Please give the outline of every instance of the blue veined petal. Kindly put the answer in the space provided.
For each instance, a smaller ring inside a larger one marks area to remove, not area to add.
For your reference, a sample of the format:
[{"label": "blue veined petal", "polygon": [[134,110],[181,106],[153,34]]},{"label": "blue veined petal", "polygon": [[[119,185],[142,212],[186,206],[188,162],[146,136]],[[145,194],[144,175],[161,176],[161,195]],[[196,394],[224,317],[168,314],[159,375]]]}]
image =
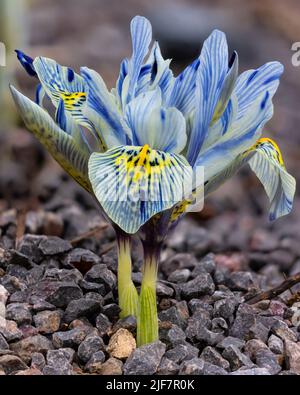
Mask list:
[{"label": "blue veined petal", "polygon": [[159,87],[162,93],[162,98],[166,97],[168,93],[171,88],[173,81],[173,74],[169,67],[171,60],[169,59],[165,60],[162,56],[160,48],[158,42],[154,42],[153,51],[148,62],[152,62],[150,81],[150,87],[152,88]]},{"label": "blue veined petal", "polygon": [[103,80],[99,74],[92,70],[86,67],[81,68],[81,73],[85,81],[87,89],[87,104],[84,109],[84,113],[91,122],[98,133],[99,137],[106,148],[110,148],[116,146],[127,143],[127,136],[130,137],[130,131],[126,126],[122,118],[122,115],[116,104],[114,95],[109,92]]},{"label": "blue veined petal", "polygon": [[133,132],[133,140],[135,145],[141,146],[148,144],[151,148],[167,152],[180,153],[185,146],[187,138],[186,135],[186,128],[184,116],[174,107],[165,108],[161,106],[161,96],[160,89],[156,87],[156,90],[144,93],[137,97],[128,104],[126,110],[126,116],[127,122]]},{"label": "blue veined petal", "polygon": [[136,86],[143,62],[148,52],[152,37],[152,28],[150,22],[146,18],[139,16],[135,16],[131,22],[132,49],[133,50],[131,58],[129,64],[128,76],[129,80],[128,92],[126,102],[127,103],[135,96]]},{"label": "blue veined petal", "polygon": [[82,111],[86,98],[84,83],[82,77],[75,73],[71,68],[62,66],[56,63],[54,60],[42,57],[39,57],[34,60],[33,64],[39,79],[46,93],[50,98],[56,109],[62,99],[64,102],[65,111],[69,112],[79,123],[88,127],[91,127],[90,123],[87,118],[83,115]]},{"label": "blue veined petal", "polygon": [[270,211],[270,221],[287,214],[291,211],[296,185],[295,179],[286,171],[280,150],[276,143],[272,140],[268,138],[261,138],[248,150],[240,155],[221,172],[207,182],[205,186],[205,195],[212,192],[235,174],[244,164],[248,163],[263,185],[269,198],[271,204]]},{"label": "blue veined petal", "polygon": [[36,89],[36,92],[35,101],[39,106],[43,107],[43,100],[45,96],[45,92],[46,93],[42,85],[42,84],[39,83]]},{"label": "blue veined petal", "polygon": [[270,139],[262,137],[252,149],[255,153],[249,160],[249,164],[251,168],[255,173],[263,185],[271,203],[270,212],[270,220],[274,220],[289,213],[291,211],[296,185],[295,179],[287,172],[279,149],[276,143]]},{"label": "blue veined petal", "polygon": [[169,95],[167,102],[168,105],[176,107],[178,109],[185,115],[189,114],[195,107],[195,99],[196,77],[197,73],[200,63],[200,59],[198,58],[191,64],[180,74],[176,78]]},{"label": "blue veined petal", "polygon": [[211,122],[228,69],[228,49],[225,34],[215,29],[204,43],[200,58],[200,63],[196,78],[195,105],[195,113],[194,126],[191,133],[187,155],[188,160],[191,165],[195,164],[198,154],[207,135],[208,129]]},{"label": "blue veined petal", "polygon": [[186,190],[186,185],[191,186],[192,170],[185,158],[179,155],[151,150],[146,144],[144,147],[128,146],[114,148],[104,153],[92,153],[89,162],[89,176],[95,195],[109,218],[123,230],[128,233],[134,234],[146,222],[154,215],[171,207],[181,200]]},{"label": "blue veined petal", "polygon": [[268,91],[271,98],[272,98],[276,91],[278,87],[279,83],[279,79],[284,69],[282,65],[278,62],[269,62],[259,68],[255,70],[249,70],[243,73],[238,77],[234,91],[238,97],[239,105],[239,112],[238,117],[242,117],[247,110],[248,107],[264,92]]},{"label": "blue veined petal", "polygon": [[222,115],[225,111],[227,107],[233,92],[236,82],[238,74],[238,56],[236,52],[234,52],[231,59],[229,63],[229,70],[224,80],[220,94],[214,113],[212,120],[212,123],[216,122]]},{"label": "blue veined petal", "polygon": [[16,54],[17,52],[17,57],[21,64],[29,75],[32,76],[37,77],[37,74],[33,65],[33,59],[29,56],[27,55],[23,52],[19,50],[15,50]]},{"label": "blue veined petal", "polygon": [[51,59],[43,57],[39,57],[34,60],[33,64],[38,76],[46,91],[48,95],[52,100],[54,104],[57,104],[61,98],[61,93],[75,93],[80,92],[84,93],[85,91],[83,80],[78,74],[74,72],[71,68],[59,65],[58,63]]},{"label": "blue veined petal", "polygon": [[205,152],[209,147],[218,142],[221,137],[232,130],[232,126],[233,122],[237,116],[238,107],[238,103],[235,94],[232,94],[230,99],[225,110],[219,119],[212,124],[209,128],[207,135],[202,147],[199,155],[201,155],[201,152]]},{"label": "blue veined petal", "polygon": [[201,152],[196,162],[196,166],[204,166],[204,182],[210,179],[227,167],[237,156],[251,147],[260,136],[262,129],[265,124],[272,116],[273,108],[270,96],[263,94],[250,107],[245,115],[240,119],[233,122],[230,130],[226,133],[214,144],[205,151]]},{"label": "blue veined petal", "polygon": [[58,163],[83,187],[90,192],[92,192],[91,186],[88,177],[88,161],[90,154],[88,149],[83,142],[76,142],[73,138],[58,127],[51,117],[46,111],[16,90],[15,88],[11,86],[11,91],[15,102],[18,108],[26,126],[38,139],[46,148]]},{"label": "blue veined petal", "polygon": [[128,73],[128,69],[129,61],[126,57],[121,63],[120,67],[120,71],[116,86],[116,88],[120,102],[121,104],[122,102],[122,98],[123,84],[126,77]]},{"label": "blue veined petal", "polygon": [[173,83],[174,79],[173,74],[169,67],[171,60],[169,59],[165,60],[162,56],[158,42],[155,42],[150,52],[149,57],[147,61],[142,67],[138,78],[136,91],[134,96],[137,96],[149,90],[159,87],[162,93],[163,102],[165,99],[168,95]]}]

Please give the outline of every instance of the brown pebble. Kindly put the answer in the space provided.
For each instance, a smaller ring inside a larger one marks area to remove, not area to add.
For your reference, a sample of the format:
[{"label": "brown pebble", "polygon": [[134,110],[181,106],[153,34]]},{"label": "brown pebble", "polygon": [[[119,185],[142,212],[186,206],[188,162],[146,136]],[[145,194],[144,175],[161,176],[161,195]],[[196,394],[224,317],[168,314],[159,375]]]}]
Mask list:
[{"label": "brown pebble", "polygon": [[123,328],[120,328],[110,339],[107,349],[107,351],[111,357],[113,357],[121,359],[126,358],[135,350],[136,346],[136,342],[131,332]]}]

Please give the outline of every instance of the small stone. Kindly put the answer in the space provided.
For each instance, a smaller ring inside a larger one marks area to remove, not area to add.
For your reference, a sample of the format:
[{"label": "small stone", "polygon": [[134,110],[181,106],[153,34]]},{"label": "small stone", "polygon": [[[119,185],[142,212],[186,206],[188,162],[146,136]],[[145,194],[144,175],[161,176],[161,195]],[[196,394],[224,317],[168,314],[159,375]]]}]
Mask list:
[{"label": "small stone", "polygon": [[103,351],[99,350],[93,354],[85,366],[85,370],[93,374],[101,374],[102,368],[103,368],[103,364],[105,360],[105,355]]},{"label": "small stone", "polygon": [[31,325],[22,325],[20,328],[21,331],[24,338],[32,337],[36,335],[38,335],[39,332],[38,332],[37,328]]},{"label": "small stone", "polygon": [[207,273],[203,273],[201,274],[200,274],[192,280],[188,281],[187,283],[183,284],[181,291],[182,292],[182,296],[187,299],[197,298],[203,295],[212,295],[215,290],[215,286],[211,276]]},{"label": "small stone", "polygon": [[123,371],[123,362],[115,358],[110,358],[105,362],[103,363],[99,371],[99,374],[102,375],[122,375]]},{"label": "small stone", "polygon": [[16,322],[18,325],[31,324],[32,320],[32,316],[30,311],[29,309],[29,305],[24,303],[10,303],[6,308],[6,317],[8,320],[12,320]]},{"label": "small stone", "polygon": [[[186,330],[186,334],[187,338],[193,341],[198,341],[207,345],[214,346],[223,340],[224,336],[222,332],[213,332],[207,328],[208,323],[198,318],[200,317],[193,317],[188,320],[188,326]],[[194,315],[200,312],[198,311]]]},{"label": "small stone", "polygon": [[267,342],[269,335],[269,329],[259,322],[255,322],[249,329],[249,335],[247,335],[251,338],[262,340],[265,344]]},{"label": "small stone", "polygon": [[193,314],[196,312],[201,311],[205,311],[206,315],[210,318],[207,319],[211,320],[210,319],[213,315],[213,308],[210,304],[203,300],[197,299],[192,299],[188,302],[188,306],[192,313]]},{"label": "small stone", "polygon": [[269,350],[261,349],[256,353],[256,357],[255,362],[258,366],[262,368],[266,368],[272,375],[276,375],[277,374],[281,371],[281,367],[278,362],[277,359],[276,355],[274,354]]},{"label": "small stone", "polygon": [[64,225],[63,220],[61,216],[55,213],[51,212],[44,212],[42,218],[43,219],[41,232],[45,235],[57,236],[61,236],[63,232],[64,228]]},{"label": "small stone", "polygon": [[204,364],[203,370],[201,374],[204,375],[214,375],[212,376],[219,375],[226,375],[228,374],[226,370],[219,366],[206,362]]},{"label": "small stone", "polygon": [[130,375],[134,374],[139,375],[151,375],[156,373],[158,367],[161,361],[162,357],[165,352],[166,347],[162,342],[158,341],[156,342],[144,345],[134,350],[132,354],[128,358],[124,365],[124,375]]},{"label": "small stone", "polygon": [[19,244],[18,248],[19,252],[25,256],[34,263],[39,264],[43,258],[43,254],[42,253],[39,249],[39,244],[43,237],[34,235],[27,234],[25,235],[24,235]]},{"label": "small stone", "polygon": [[96,327],[98,330],[101,337],[102,337],[107,334],[110,330],[112,325],[108,318],[103,314],[101,313],[97,316],[96,321]]},{"label": "small stone", "polygon": [[72,266],[78,269],[81,273],[85,273],[89,271],[94,265],[99,264],[100,264],[101,260],[99,256],[98,256],[94,253],[92,251],[81,248],[76,248],[71,251],[71,252],[67,254],[63,262],[63,263],[65,267],[72,267]]},{"label": "small stone", "polygon": [[39,250],[45,255],[55,255],[64,253],[69,251],[73,248],[70,242],[66,240],[60,238],[56,236],[44,236],[40,242],[38,246]]},{"label": "small stone", "polygon": [[206,272],[210,274],[213,274],[216,268],[215,257],[216,256],[212,253],[210,253],[200,260],[200,261],[196,266],[192,272],[192,277],[195,277],[200,274]]},{"label": "small stone", "polygon": [[268,350],[268,348],[266,344],[262,341],[257,339],[252,339],[246,342],[244,349],[245,353],[245,354],[249,356],[251,360],[255,361],[257,353],[261,350]]},{"label": "small stone", "polygon": [[92,299],[81,298],[72,301],[69,303],[65,311],[64,317],[63,318],[64,322],[69,323],[78,318],[83,316],[88,318],[95,314],[99,312],[101,308],[101,304],[96,300]]},{"label": "small stone", "polygon": [[287,339],[286,339],[284,343],[285,351],[285,357],[287,368],[298,374],[300,374],[300,342],[296,343]]},{"label": "small stone", "polygon": [[213,320],[211,322],[211,330],[214,332],[227,331],[228,329],[228,325],[224,318],[220,317],[216,317],[218,318],[213,318]]},{"label": "small stone", "polygon": [[93,282],[97,283],[104,284],[107,290],[108,291],[113,290],[116,286],[117,279],[116,278],[115,274],[110,270],[109,270],[105,264],[96,264],[87,272],[84,278],[85,280],[89,282]]},{"label": "small stone", "polygon": [[73,282],[61,282],[57,287],[52,294],[47,297],[46,301],[60,308],[66,308],[69,303],[73,300],[80,299],[83,295],[81,290],[80,287]]},{"label": "small stone", "polygon": [[0,304],[1,304],[5,305],[7,301],[9,294],[5,287],[4,286],[0,284]]},{"label": "small stone", "polygon": [[31,360],[32,354],[35,352],[43,353],[44,354],[49,350],[53,348],[51,341],[44,336],[40,335],[34,335],[36,336],[29,337],[21,340],[10,345],[12,351],[13,351],[19,356],[27,363]]},{"label": "small stone", "polygon": [[110,303],[112,304],[108,304],[102,307],[102,313],[108,317],[110,321],[117,321],[119,317],[119,315],[121,311],[120,307],[116,304],[114,303]]},{"label": "small stone", "polygon": [[[1,280],[2,285],[7,289],[10,294],[9,303],[15,302],[23,302],[26,298],[26,293],[27,287],[25,283],[16,277],[11,275],[6,274]],[[4,307],[4,303],[1,303],[0,306]],[[22,297],[17,299],[17,295]]]},{"label": "small stone", "polygon": [[234,375],[265,375],[271,375],[271,373],[265,368],[254,368],[256,367],[248,369],[241,368],[229,374]]},{"label": "small stone", "polygon": [[100,351],[104,351],[105,349],[104,343],[102,339],[98,336],[92,335],[88,335],[79,346],[78,349],[78,353],[77,353],[79,358],[82,362],[87,363],[95,352]]},{"label": "small stone", "polygon": [[103,295],[102,297],[99,293],[93,292],[89,292],[85,294],[84,298],[87,300],[92,300],[97,301],[97,303],[101,306],[103,306],[104,302],[104,300]]},{"label": "small stone", "polygon": [[229,371],[230,365],[228,361],[222,357],[220,353],[212,347],[208,346],[203,349],[203,350],[200,356],[204,361],[209,363],[220,367],[228,371]]},{"label": "small stone", "polygon": [[288,340],[292,342],[297,342],[297,340],[298,340],[296,335],[288,326],[285,322],[277,320],[274,324],[273,324],[271,329],[273,333],[279,337],[284,341]]},{"label": "small stone", "polygon": [[34,368],[39,369],[41,372],[44,367],[45,367],[46,363],[44,355],[40,353],[36,352],[35,351],[32,355],[31,362],[31,367]]},{"label": "small stone", "polygon": [[55,306],[50,303],[49,303],[42,299],[40,299],[35,301],[32,307],[32,310],[36,313],[47,310],[50,311],[55,310],[56,308]]},{"label": "small stone", "polygon": [[158,280],[156,289],[157,295],[157,296],[162,297],[172,297],[174,294],[174,289],[159,281]]},{"label": "small stone", "polygon": [[114,325],[112,329],[112,334],[116,332],[121,328],[126,329],[132,333],[134,333],[136,330],[137,325],[137,321],[135,317],[133,316],[128,316],[118,320]]},{"label": "small stone", "polygon": [[17,356],[13,355],[0,355],[0,369],[2,369],[7,375],[13,373],[17,371],[23,370],[27,368],[26,364]]},{"label": "small stone", "polygon": [[272,334],[268,340],[268,346],[270,350],[274,353],[279,355],[282,354],[284,349],[283,342],[280,338]]},{"label": "small stone", "polygon": [[160,333],[160,337],[158,338],[162,339],[163,338],[167,343],[173,345],[171,346],[175,346],[177,344],[184,342],[186,338],[185,332],[178,326],[174,324],[171,324],[171,328],[165,330],[165,332],[163,336],[161,334],[161,330]]},{"label": "small stone", "polygon": [[197,348],[186,342],[187,343],[181,344],[180,344],[169,350],[165,353],[165,357],[169,359],[178,364],[179,364],[184,361],[198,357],[199,352],[198,348]]},{"label": "small stone", "polygon": [[74,348],[80,344],[85,338],[86,337],[86,333],[87,332],[82,329],[78,328],[76,328],[63,332],[57,332],[53,334],[52,339],[54,347],[57,348],[67,347]]},{"label": "small stone", "polygon": [[163,262],[162,269],[166,276],[168,276],[176,270],[185,269],[193,269],[198,263],[197,259],[192,254],[186,253],[179,253],[177,254],[170,257],[170,258]]},{"label": "small stone", "polygon": [[30,376],[43,375],[43,373],[38,369],[34,368],[31,368],[23,370],[17,372],[15,375],[24,376]]},{"label": "small stone", "polygon": [[54,350],[48,351],[47,356],[47,364],[43,369],[43,371],[42,371],[44,375],[72,375],[72,371],[73,371],[70,359],[70,354],[69,352],[62,349],[58,350]]},{"label": "small stone", "polygon": [[287,306],[283,303],[279,301],[275,300],[271,300],[270,302],[269,309],[272,315],[275,316],[283,317],[287,308]]},{"label": "small stone", "polygon": [[3,335],[0,332],[0,350],[8,350],[9,348],[9,346]]},{"label": "small stone", "polygon": [[104,284],[100,284],[92,282],[89,282],[83,279],[79,283],[80,286],[85,293],[88,292],[95,292],[101,295],[101,296],[105,296],[106,294],[106,289]]},{"label": "small stone", "polygon": [[135,339],[132,334],[132,333],[125,329],[120,328],[115,334],[113,334],[109,341],[108,348],[107,346],[107,351],[111,357],[114,357],[119,359],[123,359],[129,357],[129,356],[136,348],[136,343]]},{"label": "small stone", "polygon": [[219,349],[223,350],[230,346],[234,346],[241,350],[244,346],[245,345],[245,341],[238,338],[232,337],[233,336],[230,336],[226,337],[221,341],[218,343],[216,347]]},{"label": "small stone", "polygon": [[213,313],[215,317],[221,317],[225,319],[230,319],[233,315],[237,306],[238,302],[233,298],[227,298],[221,299],[216,301],[214,305],[214,313]]},{"label": "small stone", "polygon": [[252,306],[245,304],[241,304],[238,308],[236,313],[236,317],[234,322],[230,329],[229,334],[231,336],[236,337],[242,339],[247,339],[247,338],[249,334],[249,330],[257,321],[257,317],[254,309]]},{"label": "small stone", "polygon": [[180,367],[179,374],[180,375],[201,375],[203,371],[205,362],[202,359],[198,358],[193,358],[183,362]]},{"label": "small stone", "polygon": [[211,274],[215,271],[216,267],[215,256],[215,254],[211,253],[209,253],[200,260],[199,265],[203,267],[205,270],[207,272]]},{"label": "small stone", "polygon": [[62,314],[61,311],[49,311],[45,310],[38,313],[34,316],[34,322],[36,327],[40,333],[45,334],[51,334],[59,330],[61,321]]},{"label": "small stone", "polygon": [[232,370],[236,370],[243,366],[250,367],[254,365],[247,355],[243,354],[236,346],[228,346],[223,352],[222,354],[224,358],[226,358],[229,362]]},{"label": "small stone", "polygon": [[1,327],[0,325],[0,332],[5,338],[8,342],[20,340],[23,336],[23,334],[21,330],[18,327],[16,322],[8,320],[6,320],[5,325],[6,326]]},{"label": "small stone", "polygon": [[169,275],[168,280],[169,282],[178,283],[186,283],[190,277],[191,275],[191,271],[188,269],[179,269],[177,270],[176,270]]},{"label": "small stone", "polygon": [[158,368],[157,373],[159,375],[174,375],[178,374],[179,369],[179,365],[173,361],[165,357],[163,357]]},{"label": "small stone", "polygon": [[168,321],[178,326],[182,329],[185,329],[187,325],[187,321],[189,317],[188,313],[188,309],[184,310],[182,308],[178,308],[178,304],[177,306],[173,306],[168,309],[161,311],[158,315],[160,320],[163,321]]},{"label": "small stone", "polygon": [[235,291],[247,291],[253,288],[257,287],[257,284],[253,277],[253,274],[250,272],[237,271],[232,273],[228,280],[226,285],[231,289]]},{"label": "small stone", "polygon": [[55,267],[53,268],[54,267],[46,269],[46,270],[44,274],[44,279],[48,279],[57,280],[65,282],[73,282],[77,284],[83,279],[83,277],[81,273],[76,269],[59,269]]}]

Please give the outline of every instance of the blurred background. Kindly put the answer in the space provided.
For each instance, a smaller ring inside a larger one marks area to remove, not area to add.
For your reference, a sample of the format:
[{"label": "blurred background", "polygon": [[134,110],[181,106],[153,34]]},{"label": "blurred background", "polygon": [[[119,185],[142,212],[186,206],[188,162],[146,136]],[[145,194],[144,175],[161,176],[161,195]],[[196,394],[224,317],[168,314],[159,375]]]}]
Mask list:
[{"label": "blurred background", "polygon": [[[114,86],[118,74],[120,61],[131,53],[129,26],[131,18],[137,14],[148,16],[153,26],[154,36],[160,43],[164,57],[173,59],[172,63],[175,75],[199,54],[203,41],[215,27],[226,32],[230,49],[239,51],[240,71],[250,68],[256,68],[268,61],[278,60],[284,64],[285,70],[279,89],[275,97],[275,115],[267,126],[266,135],[275,139],[281,148],[287,168],[299,181],[300,159],[299,151],[300,143],[300,68],[292,65],[292,44],[300,40],[300,2],[296,0],[251,0],[163,0],[66,0],[62,1],[44,0],[0,0],[0,40],[7,46],[7,67],[0,67],[0,226],[2,230],[1,245],[10,245],[12,239],[6,233],[18,232],[16,226],[10,226],[19,215],[24,228],[20,232],[55,234],[69,238],[92,227],[96,219],[94,206],[89,196],[67,176],[38,143],[23,127],[8,93],[8,83],[13,82],[29,97],[34,98],[35,80],[26,75],[13,54],[13,49],[19,47],[32,57],[40,55],[53,58],[62,64],[70,66],[77,70],[83,65],[96,69],[103,77],[109,87]],[[182,229],[173,240],[175,249],[180,237],[187,237],[187,231],[194,235],[194,242],[201,244],[203,251],[213,251],[219,254],[220,263],[234,270],[241,268],[250,263],[252,268],[262,268],[267,261],[287,273],[300,269],[300,264],[294,265],[300,255],[300,201],[297,195],[292,214],[272,224],[268,222],[268,202],[262,187],[254,176],[246,168],[205,201],[205,208],[201,213],[192,215],[180,225]],[[45,213],[52,213],[46,227],[44,223]]]}]

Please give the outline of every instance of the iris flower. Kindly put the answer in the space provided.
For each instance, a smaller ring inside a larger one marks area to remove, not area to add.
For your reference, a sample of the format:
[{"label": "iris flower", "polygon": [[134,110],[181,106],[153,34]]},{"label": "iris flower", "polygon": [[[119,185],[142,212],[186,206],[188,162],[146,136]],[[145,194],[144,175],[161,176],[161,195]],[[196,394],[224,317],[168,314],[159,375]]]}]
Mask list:
[{"label": "iris flower", "polygon": [[[44,57],[31,58],[20,51],[16,51],[21,63],[29,74],[39,80],[34,103],[11,86],[12,94],[26,126],[47,149],[61,166],[84,188],[95,197],[103,214],[115,229],[118,243],[118,290],[121,317],[131,314],[137,317],[137,340],[139,345],[158,340],[156,293],[157,270],[161,247],[169,230],[175,227],[179,219],[199,201],[227,180],[244,164],[248,163],[263,185],[270,200],[270,219],[273,220],[290,212],[295,191],[295,179],[287,173],[278,145],[270,139],[261,137],[263,127],[273,114],[272,98],[277,89],[284,66],[277,62],[269,62],[255,70],[248,70],[238,76],[238,57],[236,52],[229,58],[225,33],[215,29],[205,42],[198,58],[175,77],[170,69],[170,60],[163,59],[158,42],[152,43],[151,23],[144,17],[137,16],[131,21],[132,55],[121,62],[120,72],[115,88],[108,90],[100,74],[86,67],[82,67],[79,74]],[[142,242],[144,251],[143,278],[139,295],[131,279],[131,238],[136,234]],[[43,106],[47,98],[55,108],[54,120]],[[198,182],[195,175],[199,168],[204,169],[204,175]]]}]

